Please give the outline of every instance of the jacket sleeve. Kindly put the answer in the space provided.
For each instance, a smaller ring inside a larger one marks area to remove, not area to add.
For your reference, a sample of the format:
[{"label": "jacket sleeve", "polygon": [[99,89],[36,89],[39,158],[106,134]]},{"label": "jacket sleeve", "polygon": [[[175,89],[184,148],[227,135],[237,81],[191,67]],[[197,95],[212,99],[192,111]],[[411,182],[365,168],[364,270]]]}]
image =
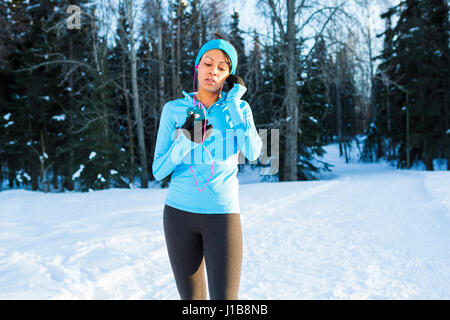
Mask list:
[{"label": "jacket sleeve", "polygon": [[249,105],[246,101],[240,99],[247,89],[240,85],[235,84],[235,85],[229,92],[227,98],[227,107],[233,124],[233,128],[237,137],[239,147],[244,156],[251,161],[257,160],[261,152],[262,146],[263,144],[255,126],[251,109]]},{"label": "jacket sleeve", "polygon": [[176,166],[182,163],[183,159],[197,144],[188,139],[182,132],[176,129],[176,125],[171,113],[170,102],[169,102],[164,105],[161,115],[158,131],[152,167],[152,172],[155,179],[159,181],[165,178],[174,170]]}]

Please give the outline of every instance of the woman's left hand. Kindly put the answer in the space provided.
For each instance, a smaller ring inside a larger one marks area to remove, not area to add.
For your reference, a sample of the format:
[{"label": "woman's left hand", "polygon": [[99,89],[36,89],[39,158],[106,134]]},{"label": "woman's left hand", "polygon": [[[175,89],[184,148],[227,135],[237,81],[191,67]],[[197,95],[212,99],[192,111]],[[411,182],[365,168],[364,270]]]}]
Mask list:
[{"label": "woman's left hand", "polygon": [[244,87],[246,87],[244,82],[242,78],[239,76],[232,74],[230,74],[226,80],[231,90],[233,88],[235,83],[237,83],[243,86]]},{"label": "woman's left hand", "polygon": [[229,101],[233,100],[235,101],[239,101],[245,93],[247,89],[243,80],[241,77],[231,74],[230,75],[226,80],[230,87],[230,89],[228,92],[226,100]]},{"label": "woman's left hand", "polygon": [[247,89],[243,80],[241,77],[234,75],[230,75],[226,80],[231,87],[227,94],[227,99],[226,97],[227,104],[227,108],[234,126],[237,126],[244,121],[244,116],[241,107],[242,102],[241,99],[244,95]]}]

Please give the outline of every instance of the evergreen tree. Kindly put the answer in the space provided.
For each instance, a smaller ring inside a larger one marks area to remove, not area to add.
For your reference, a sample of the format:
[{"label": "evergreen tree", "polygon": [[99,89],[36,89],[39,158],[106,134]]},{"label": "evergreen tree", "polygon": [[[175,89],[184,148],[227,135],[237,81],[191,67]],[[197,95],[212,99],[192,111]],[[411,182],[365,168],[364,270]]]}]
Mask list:
[{"label": "evergreen tree", "polygon": [[[37,1],[30,1],[26,3],[15,1],[10,3],[8,10],[10,17],[9,22],[13,24],[18,23],[22,25],[20,34],[11,34],[12,38],[16,37],[21,40],[16,41],[17,46],[9,58],[11,72],[9,80],[6,85],[9,96],[5,104],[6,112],[9,115],[4,137],[7,141],[5,150],[8,175],[10,187],[28,187],[30,182],[33,190],[37,190],[41,186],[42,190],[50,191],[50,170],[54,171],[58,164],[54,148],[59,128],[53,124],[52,118],[58,113],[55,87],[57,83],[56,75],[61,71],[56,65],[44,64],[48,56],[47,48],[54,45],[55,34],[51,32],[42,32],[54,7],[53,3],[41,3]],[[35,68],[29,66],[40,66]]]},{"label": "evergreen tree", "polygon": [[[380,64],[378,73],[386,86],[377,86],[378,90],[385,90],[389,93],[384,97],[379,93],[375,93],[380,99],[377,103],[386,108],[379,110],[386,115],[379,118],[380,122],[376,124],[381,143],[387,138],[392,142],[398,167],[410,167],[414,162],[423,161],[427,170],[433,170],[433,159],[439,157],[443,158],[448,156],[448,136],[446,132],[449,123],[448,102],[449,91],[448,87],[449,71],[448,54],[448,6],[444,0],[429,1],[407,0],[392,8],[382,18],[390,19],[393,14],[397,13],[399,17],[398,23],[392,31],[388,29],[386,33],[386,41],[391,41],[385,45],[382,57],[384,61]],[[389,122],[389,131],[382,126]]]},{"label": "evergreen tree", "polygon": [[[324,122],[329,111],[328,99],[326,93],[326,83],[327,79],[325,76],[327,61],[327,53],[324,40],[319,37],[312,53],[308,61],[304,62],[306,66],[304,72],[299,74],[299,90],[301,107],[299,128],[301,128],[301,132],[298,149],[300,154],[300,170],[303,180],[318,177],[314,173],[318,173],[322,170],[329,171],[329,164],[319,160],[318,158],[323,156],[325,152],[323,148],[323,144],[330,129],[325,126]],[[321,165],[314,164],[318,162]]]},{"label": "evergreen tree", "polygon": [[[59,124],[63,126],[63,131],[58,138],[58,147],[59,168],[58,173],[61,177],[60,190],[75,190],[75,184],[73,178],[74,173],[78,170],[80,163],[77,158],[84,146],[83,139],[83,131],[78,132],[77,129],[84,125],[82,114],[85,107],[83,101],[84,96],[88,93],[90,87],[86,77],[91,71],[91,67],[88,62],[88,57],[90,57],[92,48],[90,40],[91,39],[90,20],[88,15],[80,15],[80,29],[68,29],[65,25],[65,21],[67,17],[66,8],[70,5],[69,1],[62,1],[55,9],[53,19],[56,22],[50,21],[47,28],[51,28],[52,23],[57,23],[62,26],[56,30],[57,34],[57,42],[49,50],[49,56],[54,57],[66,57],[57,60],[56,64],[61,66],[61,71],[58,75],[59,82],[58,95],[59,116],[56,118]],[[77,4],[82,12],[88,12],[89,1],[79,1]]]},{"label": "evergreen tree", "polygon": [[247,100],[252,108],[253,116],[257,125],[265,123],[269,121],[269,119],[264,117],[264,109],[269,109],[265,105],[265,101],[263,96],[264,92],[262,91],[264,84],[262,62],[263,58],[263,54],[258,34],[254,30],[252,39],[253,45],[248,58],[248,70],[245,77],[246,83],[248,90],[247,96]]},{"label": "evergreen tree", "polygon": [[[262,74],[260,75],[262,82],[260,89],[261,93],[257,101],[262,101],[257,106],[258,109],[252,106],[252,110],[258,115],[259,125],[264,128],[271,129],[279,129],[279,151],[280,153],[278,179],[283,181],[283,166],[281,161],[282,157],[282,153],[285,147],[285,142],[286,136],[284,133],[286,121],[288,116],[283,108],[283,97],[282,93],[285,90],[284,85],[285,81],[283,72],[281,67],[283,58],[279,47],[270,44],[266,44],[263,49],[263,65]],[[257,121],[255,117],[255,122]]]},{"label": "evergreen tree", "polygon": [[177,0],[173,5],[174,18],[173,35],[175,46],[175,54],[172,58],[171,64],[173,63],[176,71],[173,80],[176,86],[175,94],[175,98],[178,98],[182,96],[182,91],[192,86],[193,63],[195,60],[196,53],[192,50],[193,47],[189,40],[186,36],[191,28],[189,21],[189,13],[187,12],[188,4],[181,0]]},{"label": "evergreen tree", "polygon": [[242,76],[245,81],[249,72],[248,59],[246,53],[244,40],[242,36],[242,31],[239,27],[239,17],[240,17],[238,12],[234,11],[233,15],[231,16],[232,20],[230,27],[230,35],[229,40],[232,45],[236,48],[238,55],[238,73]]},{"label": "evergreen tree", "polygon": [[197,54],[201,47],[208,39],[206,39],[206,26],[205,19],[201,10],[201,4],[199,0],[191,0],[189,3],[190,7],[190,11],[186,13],[187,27],[190,33],[190,36],[186,41],[187,50],[183,56],[183,66],[182,70],[184,79],[183,86],[184,91],[191,92],[193,88],[193,82],[195,61]]},{"label": "evergreen tree", "polygon": [[[123,155],[128,155],[129,159],[126,162],[127,172],[123,173],[127,175],[128,180],[131,185],[134,183],[136,172],[135,145],[136,145],[133,122],[133,116],[131,108],[131,96],[130,92],[131,88],[130,77],[130,64],[128,51],[129,49],[129,40],[126,31],[128,28],[128,20],[126,14],[124,1],[120,1],[118,5],[118,22],[115,34],[115,41],[114,45],[110,50],[108,61],[108,66],[112,76],[116,84],[112,89],[112,98],[118,115],[114,126],[124,141],[124,143],[121,148],[122,153],[127,152]],[[142,103],[146,105],[146,98],[147,94],[143,94]],[[147,39],[145,33],[141,33],[143,40]],[[149,62],[142,60],[145,67]],[[142,85],[150,85],[144,80]],[[144,23],[141,28],[145,31]],[[143,91],[147,92],[146,87]],[[143,49],[140,47],[139,52]],[[144,60],[144,57],[139,58]]]},{"label": "evergreen tree", "polygon": [[127,183],[124,179],[128,174],[129,155],[123,147],[127,141],[126,136],[122,136],[123,128],[116,120],[120,115],[120,110],[114,102],[112,94],[114,86],[114,76],[109,69],[108,56],[109,51],[107,45],[106,36],[98,36],[97,23],[94,5],[90,13],[93,38],[91,38],[94,48],[91,55],[87,60],[89,64],[95,66],[85,76],[86,81],[89,88],[80,101],[82,103],[80,119],[76,124],[76,132],[83,133],[82,144],[76,154],[77,161],[82,169],[77,175],[80,189],[85,192],[91,189],[104,189],[112,187],[127,187]]}]

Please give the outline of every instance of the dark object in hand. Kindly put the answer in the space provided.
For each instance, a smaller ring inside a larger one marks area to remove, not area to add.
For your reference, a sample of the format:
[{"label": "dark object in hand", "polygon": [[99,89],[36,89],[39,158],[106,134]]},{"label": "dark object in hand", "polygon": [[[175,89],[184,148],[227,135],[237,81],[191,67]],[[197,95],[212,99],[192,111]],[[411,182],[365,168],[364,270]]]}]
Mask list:
[{"label": "dark object in hand", "polygon": [[226,80],[228,85],[231,90],[236,82],[237,83],[245,87],[245,84],[242,78],[239,76],[232,74],[230,74]]},{"label": "dark object in hand", "polygon": [[205,126],[205,120],[206,122],[206,129],[205,140],[211,135],[212,129],[212,124],[208,124],[208,119],[200,121],[195,121],[195,114],[190,115],[192,116],[186,118],[186,122],[180,128],[185,136],[192,141],[201,144],[203,141],[203,136],[205,132],[204,128]]}]

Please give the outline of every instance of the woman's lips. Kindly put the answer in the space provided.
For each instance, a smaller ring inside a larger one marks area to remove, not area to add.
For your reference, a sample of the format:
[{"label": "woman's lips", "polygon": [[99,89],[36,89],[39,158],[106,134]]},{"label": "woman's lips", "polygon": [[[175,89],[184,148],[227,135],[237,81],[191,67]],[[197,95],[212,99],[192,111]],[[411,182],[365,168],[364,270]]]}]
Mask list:
[{"label": "woman's lips", "polygon": [[211,84],[215,84],[215,81],[210,79],[205,79],[206,82]]}]

